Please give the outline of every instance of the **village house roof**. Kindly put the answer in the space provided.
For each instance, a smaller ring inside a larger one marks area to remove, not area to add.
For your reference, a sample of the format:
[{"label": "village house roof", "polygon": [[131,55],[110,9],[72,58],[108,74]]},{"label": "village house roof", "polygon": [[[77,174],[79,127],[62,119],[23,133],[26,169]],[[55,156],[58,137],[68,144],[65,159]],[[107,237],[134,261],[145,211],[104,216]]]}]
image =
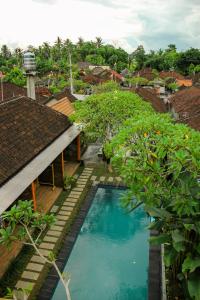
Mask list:
[{"label": "village house roof", "polygon": [[[19,96],[27,96],[27,89],[23,87],[21,87],[9,82],[4,82],[3,85],[3,100],[4,102]],[[44,88],[36,88],[36,99],[39,103],[44,104],[45,104],[48,102],[50,94],[49,90],[47,88],[46,87],[44,91]],[[2,94],[1,85],[0,88],[0,103],[2,100]],[[47,89],[48,91],[47,93]]]},{"label": "village house roof", "polygon": [[101,66],[97,66],[95,67],[91,70],[91,74],[95,76],[97,76],[101,74],[104,70]]},{"label": "village house roof", "polygon": [[191,87],[192,85],[192,80],[190,79],[177,79],[176,82],[179,87],[183,86],[186,87]]},{"label": "village house roof", "polygon": [[98,84],[103,82],[103,80],[97,76],[90,74],[83,76],[82,79],[85,83],[91,84],[93,85]]},{"label": "village house roof", "polygon": [[124,79],[124,77],[120,74],[117,72],[113,70],[110,70],[110,71],[112,75],[113,79],[118,79],[116,80],[123,81]]},{"label": "village house roof", "polygon": [[160,99],[157,95],[157,91],[155,89],[151,89],[139,87],[131,90],[136,93],[142,98],[146,101],[151,103],[152,107],[158,112],[163,113],[167,112],[167,108],[162,99]]},{"label": "village house roof", "polygon": [[52,105],[51,104],[51,108],[55,110],[64,114],[64,115],[69,116],[74,113],[74,109],[73,105],[70,100],[66,97],[67,98],[64,98],[60,100],[56,103]]},{"label": "village house roof", "polygon": [[22,96],[0,104],[0,122],[1,126],[0,135],[0,186],[2,185],[23,168],[56,139],[72,125],[68,118],[62,114],[53,110],[46,106],[41,105],[32,99]]},{"label": "village house roof", "polygon": [[159,73],[159,77],[163,79],[169,78],[173,78],[181,80],[185,79],[184,76],[174,71],[162,71]]},{"label": "village house roof", "polygon": [[178,121],[181,122],[188,124],[188,125],[197,130],[200,130],[200,88],[199,88],[192,86],[192,87],[184,89],[175,93],[170,99],[171,106],[178,115],[179,116]]},{"label": "village house roof", "polygon": [[70,91],[69,88],[65,88],[64,90],[58,93],[54,94],[54,98],[57,100],[60,100],[66,98],[70,101],[73,102],[76,100],[76,97],[73,96]]}]

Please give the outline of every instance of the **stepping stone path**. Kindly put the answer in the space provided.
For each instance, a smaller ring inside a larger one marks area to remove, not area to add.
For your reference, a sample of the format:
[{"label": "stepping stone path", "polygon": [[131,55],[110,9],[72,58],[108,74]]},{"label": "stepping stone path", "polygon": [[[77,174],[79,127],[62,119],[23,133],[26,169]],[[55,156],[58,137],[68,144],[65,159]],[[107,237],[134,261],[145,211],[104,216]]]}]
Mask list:
[{"label": "stepping stone path", "polygon": [[[50,212],[55,214],[56,218],[56,222],[50,228],[47,232],[39,246],[39,249],[42,255],[47,258],[49,254],[54,248],[57,243],[61,237],[66,224],[67,224],[70,217],[86,185],[89,182],[90,178],[96,179],[96,176],[91,176],[94,168],[88,168],[88,167],[83,170],[82,174],[78,177],[77,175],[73,176],[77,179],[75,188],[73,188],[68,196],[65,200],[62,206],[55,205],[51,208]],[[45,264],[45,260],[36,253],[31,257],[31,258],[21,276],[21,278],[16,285],[16,289],[27,289],[32,290],[40,276]]]},{"label": "stepping stone path", "polygon": [[50,213],[56,213],[58,211],[59,207],[60,206],[55,205],[51,208]]},{"label": "stepping stone path", "polygon": [[105,177],[103,176],[101,176],[99,180],[101,181],[105,181]]}]

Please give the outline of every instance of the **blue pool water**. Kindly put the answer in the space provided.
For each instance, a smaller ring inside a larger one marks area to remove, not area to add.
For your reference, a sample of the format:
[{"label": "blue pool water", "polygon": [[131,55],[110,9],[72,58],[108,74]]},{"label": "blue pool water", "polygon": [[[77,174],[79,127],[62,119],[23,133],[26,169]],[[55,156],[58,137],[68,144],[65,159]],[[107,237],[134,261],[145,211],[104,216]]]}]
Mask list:
[{"label": "blue pool water", "polygon": [[[71,276],[70,287],[70,291],[72,300],[144,300],[148,299],[147,292],[148,261],[149,256],[148,251],[149,251],[148,240],[149,234],[147,227],[149,220],[141,207],[129,214],[125,212],[121,205],[120,199],[125,190],[110,188],[98,188],[96,195],[75,244],[65,268],[65,272],[69,272]],[[64,289],[59,282],[54,294],[52,300],[62,300],[66,299]]]}]

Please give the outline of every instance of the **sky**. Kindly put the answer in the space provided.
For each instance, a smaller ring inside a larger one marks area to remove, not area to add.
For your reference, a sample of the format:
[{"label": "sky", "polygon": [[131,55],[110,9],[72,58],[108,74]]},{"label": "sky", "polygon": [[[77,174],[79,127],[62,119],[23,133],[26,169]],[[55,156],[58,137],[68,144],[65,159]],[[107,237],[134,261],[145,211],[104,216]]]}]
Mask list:
[{"label": "sky", "polygon": [[165,49],[170,44],[176,44],[179,50],[184,50],[190,47],[200,48],[200,0],[0,0],[1,7],[0,14],[0,46],[7,43],[12,49],[19,46],[24,49],[29,45],[37,46],[45,42],[52,44],[58,36],[64,39],[68,38],[75,42],[81,37],[85,40],[93,40],[97,37],[101,37],[104,43],[110,43],[117,47],[121,47],[130,53],[136,49],[138,45],[143,45],[148,52],[151,49],[157,50],[160,48]]}]

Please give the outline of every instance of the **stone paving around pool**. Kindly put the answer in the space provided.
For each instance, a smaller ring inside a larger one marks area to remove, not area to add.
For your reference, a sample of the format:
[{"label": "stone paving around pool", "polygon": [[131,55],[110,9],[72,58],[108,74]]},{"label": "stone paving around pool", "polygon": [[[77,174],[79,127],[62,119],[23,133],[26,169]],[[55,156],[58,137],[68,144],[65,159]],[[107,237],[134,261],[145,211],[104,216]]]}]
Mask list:
[{"label": "stone paving around pool", "polygon": [[[43,256],[48,257],[49,253],[55,249],[57,243],[61,237],[65,227],[67,224],[69,219],[87,184],[96,185],[100,183],[112,183],[119,184],[123,181],[120,177],[104,176],[97,176],[93,175],[93,168],[86,167],[78,178],[77,177],[76,185],[71,191],[61,206],[54,205],[51,209],[50,212],[55,214],[56,218],[55,224],[50,227],[39,246],[39,249]],[[42,272],[46,263],[36,252],[31,258],[20,278],[16,285],[16,290],[27,289],[32,290],[36,284],[40,279],[40,275]],[[19,293],[18,299],[23,299]]]}]

